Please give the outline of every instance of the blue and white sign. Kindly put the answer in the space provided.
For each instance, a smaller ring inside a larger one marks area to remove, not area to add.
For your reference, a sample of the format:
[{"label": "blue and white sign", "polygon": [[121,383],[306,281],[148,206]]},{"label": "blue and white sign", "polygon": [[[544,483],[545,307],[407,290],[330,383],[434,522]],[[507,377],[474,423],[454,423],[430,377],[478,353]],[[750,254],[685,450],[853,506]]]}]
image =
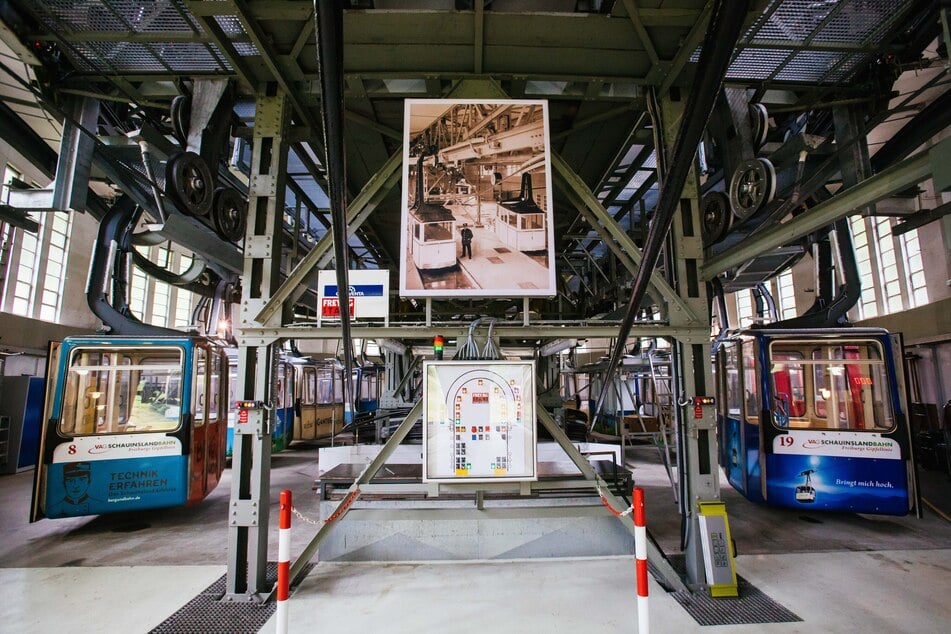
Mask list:
[{"label": "blue and white sign", "polygon": [[[373,318],[388,319],[389,299],[389,270],[350,270],[348,274],[350,310],[352,317],[356,319]],[[332,270],[321,270],[318,279],[318,302],[321,307],[321,319],[339,318],[340,312],[336,272]]]}]

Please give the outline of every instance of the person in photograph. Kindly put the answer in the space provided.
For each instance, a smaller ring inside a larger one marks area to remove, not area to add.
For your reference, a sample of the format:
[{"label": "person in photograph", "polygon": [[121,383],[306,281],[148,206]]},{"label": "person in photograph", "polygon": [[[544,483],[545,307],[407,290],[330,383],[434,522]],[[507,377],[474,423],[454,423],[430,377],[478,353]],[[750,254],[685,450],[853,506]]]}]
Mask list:
[{"label": "person in photograph", "polygon": [[464,223],[461,230],[462,257],[466,257],[467,253],[469,259],[472,259],[472,247],[473,233],[471,229],[469,228],[467,223]]}]

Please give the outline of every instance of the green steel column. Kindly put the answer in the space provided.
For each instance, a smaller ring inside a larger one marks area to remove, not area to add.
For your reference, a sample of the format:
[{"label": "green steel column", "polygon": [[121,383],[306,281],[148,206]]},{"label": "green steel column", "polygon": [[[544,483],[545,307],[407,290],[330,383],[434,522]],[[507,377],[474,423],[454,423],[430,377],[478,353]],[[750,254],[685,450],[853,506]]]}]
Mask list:
[{"label": "green steel column", "polygon": [[[715,408],[706,406],[700,419],[695,418],[692,410],[677,405],[676,401],[683,396],[708,396],[714,393],[712,372],[709,330],[702,335],[674,336],[673,370],[675,377],[671,405],[676,420],[681,511],[685,518],[685,549],[688,583],[692,586],[703,584],[705,579],[699,530],[698,501],[717,501],[720,496]],[[688,175],[681,197],[679,211],[674,218],[667,248],[672,251],[667,261],[673,264],[672,283],[681,299],[695,315],[709,316],[707,285],[699,279],[704,254],[700,228],[699,182],[695,165]],[[666,142],[671,145],[677,131],[684,104],[666,95],[661,102],[660,114]],[[681,314],[671,311],[671,325],[680,325]]]},{"label": "green steel column", "polygon": [[[248,340],[243,337],[242,328],[280,325],[280,312],[268,323],[255,322],[255,317],[279,285],[281,254],[280,232],[283,212],[288,144],[286,138],[290,122],[290,110],[287,96],[279,91],[277,95],[259,95],[257,99],[253,137],[247,228],[245,239],[240,322],[235,329],[239,336],[238,383],[236,398],[270,403],[277,345],[274,340]],[[233,449],[232,468],[233,479],[228,517],[229,527],[226,600],[260,601],[266,595],[265,578],[267,560],[270,469],[273,410],[264,408],[250,412],[250,425],[236,425]]]}]

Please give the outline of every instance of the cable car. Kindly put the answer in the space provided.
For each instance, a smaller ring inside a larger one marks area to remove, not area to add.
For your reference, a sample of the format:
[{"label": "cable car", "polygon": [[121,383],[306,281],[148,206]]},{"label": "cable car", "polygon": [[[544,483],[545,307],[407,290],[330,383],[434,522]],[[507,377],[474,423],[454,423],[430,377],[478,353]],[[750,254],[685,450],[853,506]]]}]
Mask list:
[{"label": "cable car", "polygon": [[319,362],[295,362],[294,367],[298,377],[298,387],[295,399],[295,414],[293,426],[293,440],[312,441],[333,436],[344,426],[343,388],[343,368],[335,359]]},{"label": "cable car", "polygon": [[224,346],[212,338],[185,336],[138,336],[70,337],[51,345],[48,361],[48,384],[38,467],[35,474],[31,521],[194,504],[206,497],[218,484],[224,465],[228,410],[227,389],[228,362]]},{"label": "cable car", "polygon": [[497,220],[495,224],[496,232],[502,242],[513,249],[525,252],[542,251],[547,248],[547,234],[546,213],[538,206],[533,197],[532,178],[531,174],[527,172],[522,174],[521,188],[519,196],[512,199],[501,201],[497,209]]},{"label": "cable car", "polygon": [[905,516],[918,499],[902,366],[903,350],[900,337],[880,329],[858,328],[784,330],[762,328],[739,331],[726,338],[717,349],[716,369],[720,463],[730,484],[748,499],[772,505]]},{"label": "cable car", "polygon": [[[283,355],[277,365],[275,387],[273,397],[273,411],[275,418],[271,436],[272,453],[280,452],[287,448],[294,439],[292,435],[294,431],[295,417],[295,401],[297,374],[293,364]],[[237,391],[237,351],[233,348],[228,350],[229,365],[228,402],[233,405],[240,396]],[[234,439],[234,426],[237,413],[232,406],[228,417],[226,457],[231,458],[233,453]]]}]

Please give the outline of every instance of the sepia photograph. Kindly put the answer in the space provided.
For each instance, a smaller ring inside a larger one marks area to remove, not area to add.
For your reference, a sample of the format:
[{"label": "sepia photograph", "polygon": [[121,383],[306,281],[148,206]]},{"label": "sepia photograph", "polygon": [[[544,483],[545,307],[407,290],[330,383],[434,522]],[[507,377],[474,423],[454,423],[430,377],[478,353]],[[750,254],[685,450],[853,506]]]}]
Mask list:
[{"label": "sepia photograph", "polygon": [[534,100],[407,100],[405,107],[405,138],[403,173],[402,252],[400,275],[400,295],[411,297],[472,296],[501,297],[554,296],[555,290],[547,102]]}]

